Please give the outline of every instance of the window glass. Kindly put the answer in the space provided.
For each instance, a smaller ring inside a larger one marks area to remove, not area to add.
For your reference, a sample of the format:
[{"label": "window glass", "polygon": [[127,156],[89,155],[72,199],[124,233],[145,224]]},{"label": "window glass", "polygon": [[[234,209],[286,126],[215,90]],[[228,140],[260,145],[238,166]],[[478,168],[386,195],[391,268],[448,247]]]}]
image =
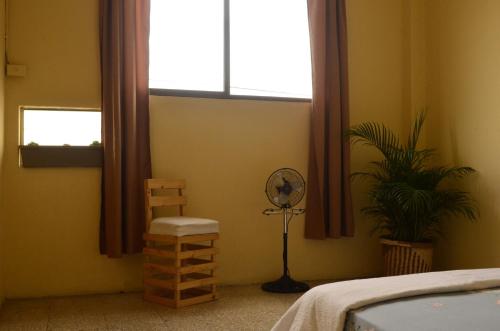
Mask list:
[{"label": "window glass", "polygon": [[151,0],[150,55],[150,88],[174,89],[179,90],[215,91],[223,91],[224,87],[224,0]]},{"label": "window glass", "polygon": [[311,63],[307,9],[307,2],[303,0],[231,0],[231,9],[230,13],[231,21],[231,80],[230,84],[231,94],[245,95],[310,98],[312,93],[311,70]]},{"label": "window glass", "polygon": [[69,110],[50,110],[24,109],[23,114],[23,132],[22,143],[26,145],[33,143],[40,145],[53,145],[90,146],[94,141],[101,142],[101,113],[97,111]]}]

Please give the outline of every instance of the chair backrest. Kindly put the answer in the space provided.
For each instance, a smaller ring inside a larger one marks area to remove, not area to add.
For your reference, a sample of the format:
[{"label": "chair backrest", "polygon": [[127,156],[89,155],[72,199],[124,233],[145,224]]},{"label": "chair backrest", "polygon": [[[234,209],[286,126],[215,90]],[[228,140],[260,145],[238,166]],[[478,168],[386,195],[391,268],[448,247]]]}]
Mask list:
[{"label": "chair backrest", "polygon": [[[183,206],[185,206],[187,202],[187,198],[183,194],[182,190],[185,189],[186,185],[184,180],[149,179],[148,179],[144,181],[145,191],[146,224],[146,231],[149,232],[149,228],[153,217],[153,208],[158,207],[178,207],[178,212],[179,216],[183,216]],[[176,190],[178,195],[156,195],[155,191],[160,191],[169,190]]]}]

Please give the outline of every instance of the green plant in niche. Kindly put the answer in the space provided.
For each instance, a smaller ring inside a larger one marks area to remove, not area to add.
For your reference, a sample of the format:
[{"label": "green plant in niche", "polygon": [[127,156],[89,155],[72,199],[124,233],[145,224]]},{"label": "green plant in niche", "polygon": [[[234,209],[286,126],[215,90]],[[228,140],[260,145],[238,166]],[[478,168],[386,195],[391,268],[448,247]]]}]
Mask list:
[{"label": "green plant in niche", "polygon": [[101,142],[97,141],[93,141],[89,146],[101,146],[102,145]]},{"label": "green plant in niche", "polygon": [[376,221],[374,232],[381,232],[384,238],[401,241],[418,242],[427,242],[441,234],[440,223],[445,217],[458,217],[463,216],[471,221],[477,219],[479,212],[475,202],[468,192],[449,187],[445,182],[460,179],[476,172],[471,167],[453,167],[431,166],[430,161],[435,153],[435,149],[418,149],[417,145],[426,116],[422,113],[417,116],[405,145],[401,143],[398,137],[390,130],[382,124],[369,122],[352,127],[347,133],[353,142],[375,147],[383,156],[383,160],[370,162],[370,167],[364,172],[353,173],[351,177],[361,177],[369,179],[371,184],[368,194],[370,202],[369,206],[362,208],[363,213]]},{"label": "green plant in niche", "polygon": [[31,141],[33,142],[30,142],[27,146],[35,147],[40,145],[39,144],[35,142]]}]

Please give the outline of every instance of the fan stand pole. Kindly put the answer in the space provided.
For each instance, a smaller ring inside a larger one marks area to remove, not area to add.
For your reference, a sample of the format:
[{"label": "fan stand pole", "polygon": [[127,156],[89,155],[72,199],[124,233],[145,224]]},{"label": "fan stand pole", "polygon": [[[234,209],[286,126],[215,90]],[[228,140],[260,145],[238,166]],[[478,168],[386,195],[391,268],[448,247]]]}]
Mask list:
[{"label": "fan stand pole", "polygon": [[283,216],[283,274],[281,278],[275,281],[265,283],[261,286],[264,291],[278,293],[297,293],[304,292],[309,290],[309,286],[305,283],[296,281],[291,278],[289,274],[288,265],[288,247],[287,243],[288,239],[288,230],[289,212],[291,215],[294,211],[287,208],[282,208]]},{"label": "fan stand pole", "polygon": [[288,268],[288,220],[288,209],[283,209],[283,230],[284,228],[283,237],[283,275],[287,277],[289,273]]}]

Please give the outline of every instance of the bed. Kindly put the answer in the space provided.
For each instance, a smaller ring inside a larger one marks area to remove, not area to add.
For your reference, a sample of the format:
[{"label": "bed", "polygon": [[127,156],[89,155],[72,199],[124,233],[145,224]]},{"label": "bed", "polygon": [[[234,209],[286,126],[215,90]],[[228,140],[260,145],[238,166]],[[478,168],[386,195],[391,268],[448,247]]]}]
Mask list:
[{"label": "bed", "polygon": [[318,286],[309,291],[296,301],[274,326],[273,331],[297,330],[312,331],[316,330],[351,331],[411,331],[454,330],[465,331],[476,330],[487,331],[500,330],[500,268],[494,269],[461,270],[347,281]]},{"label": "bed", "polygon": [[464,331],[478,330],[485,331],[496,331],[500,329],[500,288],[484,290],[450,293],[435,295],[427,295],[390,301],[372,305],[349,312],[344,327],[344,331],[419,331],[423,330],[430,331],[441,331],[445,330]]}]

